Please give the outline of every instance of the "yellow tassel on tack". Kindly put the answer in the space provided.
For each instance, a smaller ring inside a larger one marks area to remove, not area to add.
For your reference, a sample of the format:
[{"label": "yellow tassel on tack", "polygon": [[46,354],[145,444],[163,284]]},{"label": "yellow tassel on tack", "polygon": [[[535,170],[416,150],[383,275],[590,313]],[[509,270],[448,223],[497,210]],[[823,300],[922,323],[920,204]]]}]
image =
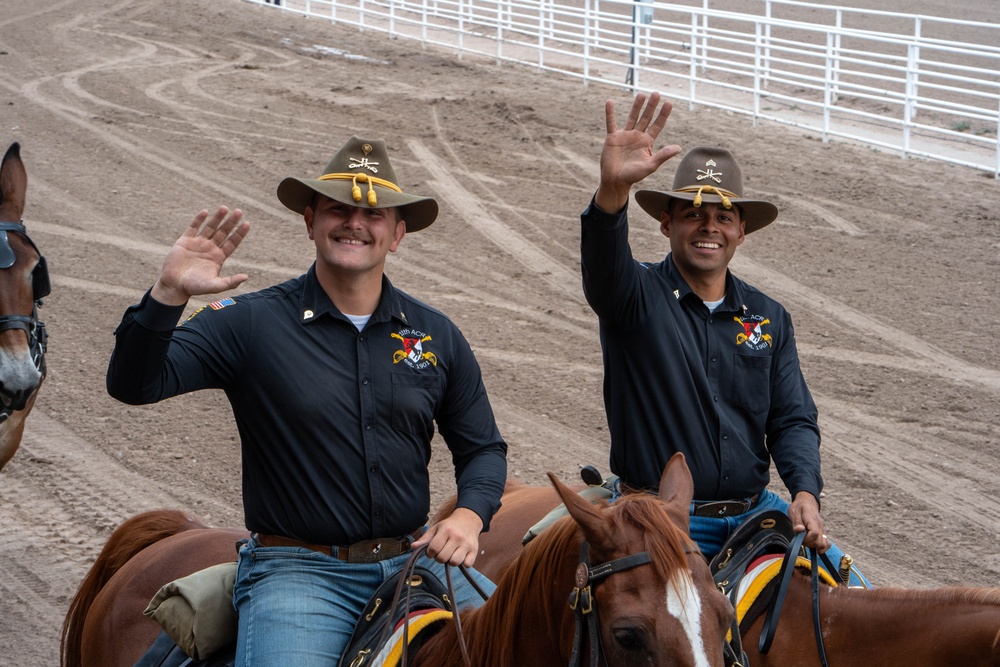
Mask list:
[{"label": "yellow tassel on tack", "polygon": [[352,191],[352,197],[354,201],[361,201],[362,197],[361,195],[361,191],[360,187],[355,184],[352,188],[351,193]]}]

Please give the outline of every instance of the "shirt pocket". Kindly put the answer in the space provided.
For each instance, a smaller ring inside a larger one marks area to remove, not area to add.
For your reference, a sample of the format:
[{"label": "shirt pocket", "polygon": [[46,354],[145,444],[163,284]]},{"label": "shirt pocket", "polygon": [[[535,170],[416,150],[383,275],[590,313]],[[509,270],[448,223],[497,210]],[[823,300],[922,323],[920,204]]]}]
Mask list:
[{"label": "shirt pocket", "polygon": [[766,412],[770,406],[770,365],[771,360],[769,356],[755,356],[736,354],[734,358],[733,381],[731,385],[731,399],[733,404],[751,413],[757,413]]},{"label": "shirt pocket", "polygon": [[392,410],[391,415],[391,424],[396,430],[410,434],[426,436],[428,442],[433,435],[433,419],[440,390],[440,379],[434,375],[392,374],[391,391]]}]

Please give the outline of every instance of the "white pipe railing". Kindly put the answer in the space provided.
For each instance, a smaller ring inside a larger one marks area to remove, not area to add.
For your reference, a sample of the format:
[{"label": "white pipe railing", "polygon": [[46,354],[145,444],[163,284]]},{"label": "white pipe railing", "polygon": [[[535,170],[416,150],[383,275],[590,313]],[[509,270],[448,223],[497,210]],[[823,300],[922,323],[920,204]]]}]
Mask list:
[{"label": "white pipe railing", "polygon": [[[755,124],[761,121],[779,122],[821,134],[824,143],[835,137],[897,151],[902,157],[917,156],[984,170],[1000,178],[1000,24],[813,4],[791,0],[765,0],[761,15],[724,11],[725,0],[703,0],[699,7],[641,0],[356,0],[245,0],[368,30],[381,31],[428,44],[504,62],[514,62],[595,82],[666,93],[676,102],[719,108],[751,116]],[[849,24],[878,25],[879,31]],[[808,10],[808,22],[794,17]],[[950,39],[931,36],[946,31]]]}]

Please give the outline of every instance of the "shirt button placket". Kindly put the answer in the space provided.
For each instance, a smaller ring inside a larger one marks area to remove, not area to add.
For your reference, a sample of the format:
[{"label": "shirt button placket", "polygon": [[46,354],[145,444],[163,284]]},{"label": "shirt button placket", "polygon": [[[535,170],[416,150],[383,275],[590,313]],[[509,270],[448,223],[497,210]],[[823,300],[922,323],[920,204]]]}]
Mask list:
[{"label": "shirt button placket", "polygon": [[372,354],[370,336],[360,332],[357,338],[358,364],[357,372],[360,379],[359,393],[361,400],[362,430],[361,435],[367,471],[373,511],[372,520],[372,528],[376,534],[380,534],[384,517],[383,511],[384,497],[381,481],[378,454],[376,421],[377,389],[373,381]]}]

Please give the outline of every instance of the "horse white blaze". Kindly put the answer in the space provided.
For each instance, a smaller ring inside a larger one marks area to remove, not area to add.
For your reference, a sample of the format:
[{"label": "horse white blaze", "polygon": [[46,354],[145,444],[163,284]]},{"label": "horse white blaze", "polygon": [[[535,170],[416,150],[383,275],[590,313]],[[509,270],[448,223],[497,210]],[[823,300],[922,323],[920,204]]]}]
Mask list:
[{"label": "horse white blaze", "polygon": [[678,619],[688,638],[693,654],[695,667],[709,667],[709,662],[702,638],[701,629],[701,618],[702,604],[698,593],[688,572],[679,572],[666,584],[666,606],[668,613]]}]

